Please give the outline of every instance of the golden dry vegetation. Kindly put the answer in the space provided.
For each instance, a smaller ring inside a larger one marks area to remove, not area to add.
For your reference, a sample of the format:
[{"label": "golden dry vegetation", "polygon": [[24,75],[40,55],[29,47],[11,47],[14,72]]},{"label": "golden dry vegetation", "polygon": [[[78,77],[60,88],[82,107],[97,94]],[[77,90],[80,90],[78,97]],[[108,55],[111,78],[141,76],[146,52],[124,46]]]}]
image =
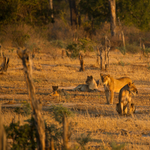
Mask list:
[{"label": "golden dry vegetation", "polygon": [[[90,147],[92,149],[111,149],[111,143],[114,142],[117,144],[125,143],[124,149],[129,150],[146,150],[150,149],[150,72],[150,58],[142,56],[141,54],[128,54],[124,55],[117,50],[110,52],[110,65],[107,72],[99,70],[99,67],[96,63],[96,52],[90,52],[86,53],[86,57],[84,58],[85,64],[85,72],[79,72],[80,64],[78,59],[72,59],[67,57],[63,58],[61,56],[61,49],[55,49],[55,55],[53,56],[48,52],[44,51],[44,47],[40,52],[36,52],[33,61],[33,79],[36,90],[36,99],[41,101],[43,108],[42,112],[44,120],[48,123],[54,122],[53,121],[51,114],[48,110],[50,104],[62,104],[66,107],[70,108],[74,113],[74,116],[69,118],[69,121],[73,123],[72,135],[70,141],[72,145],[76,143],[76,138],[81,136],[82,133],[86,134],[91,133],[91,141],[86,146],[86,148]],[[138,90],[139,94],[133,97],[132,100],[136,106],[137,110],[132,116],[121,116],[116,112],[115,107],[118,102],[118,94],[115,94],[114,103],[113,105],[106,104],[106,100],[102,84],[99,87],[100,92],[89,92],[67,91],[65,95],[63,94],[59,96],[51,96],[52,89],[52,85],[58,85],[60,88],[69,89],[86,82],[87,75],[92,75],[96,80],[100,78],[100,72],[108,73],[115,78],[125,76],[130,77],[134,82]],[[4,118],[4,124],[8,126],[15,116],[15,120],[18,120],[18,115],[14,111],[13,104],[6,105],[9,101],[18,104],[29,100],[26,84],[23,72],[22,62],[18,57],[16,53],[16,48],[8,47],[5,51],[5,55],[10,58],[9,68],[6,73],[0,75],[0,102],[2,105],[2,111]],[[24,120],[30,117],[21,116],[20,120],[23,125]],[[11,108],[7,107],[11,105]]]}]

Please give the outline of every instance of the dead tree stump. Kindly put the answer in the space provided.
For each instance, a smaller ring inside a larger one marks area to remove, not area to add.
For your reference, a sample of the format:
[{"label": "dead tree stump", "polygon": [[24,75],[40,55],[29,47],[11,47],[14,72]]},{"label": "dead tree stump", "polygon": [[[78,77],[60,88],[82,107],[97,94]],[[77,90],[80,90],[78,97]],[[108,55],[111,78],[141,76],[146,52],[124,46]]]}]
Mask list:
[{"label": "dead tree stump", "polygon": [[103,70],[103,59],[102,55],[104,50],[101,46],[99,49],[100,55],[99,54],[100,58],[100,70]]},{"label": "dead tree stump", "polygon": [[3,54],[3,61],[1,65],[0,66],[0,73],[6,72],[8,68],[9,60],[9,58],[6,58]]},{"label": "dead tree stump", "polygon": [[84,63],[83,56],[84,58],[83,54],[80,53],[79,55],[80,65],[81,66],[79,70],[80,71],[84,71],[85,70],[84,65]]},{"label": "dead tree stump", "polygon": [[64,58],[66,53],[65,50],[62,50],[62,58]]}]

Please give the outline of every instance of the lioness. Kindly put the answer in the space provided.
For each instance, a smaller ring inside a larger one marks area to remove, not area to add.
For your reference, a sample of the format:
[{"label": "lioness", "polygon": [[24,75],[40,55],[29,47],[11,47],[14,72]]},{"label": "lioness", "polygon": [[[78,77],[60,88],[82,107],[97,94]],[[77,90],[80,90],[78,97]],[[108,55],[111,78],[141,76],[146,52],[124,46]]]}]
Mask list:
[{"label": "lioness", "polygon": [[87,92],[89,91],[96,90],[98,89],[98,87],[99,82],[98,81],[96,82],[94,78],[92,77],[94,76],[87,76],[86,83],[87,84],[81,84],[74,88],[73,91],[77,91],[75,90]]},{"label": "lioness", "polygon": [[102,82],[104,86],[105,93],[107,101],[107,104],[113,104],[114,92],[115,92],[119,93],[120,89],[124,86],[130,82],[132,82],[132,80],[128,77],[124,77],[116,79],[115,79],[108,74],[106,75],[105,73],[105,75],[101,73],[100,74],[100,75]]},{"label": "lioness", "polygon": [[[116,110],[120,115],[122,113],[121,110],[120,103],[117,103],[116,106]],[[124,103],[123,109],[123,114],[126,115],[127,115],[128,110],[127,106],[128,105]],[[134,103],[131,103],[130,113],[131,111],[131,113],[135,113],[136,109]]]},{"label": "lioness", "polygon": [[138,92],[137,88],[135,87],[134,83],[129,82],[128,84],[127,84],[120,90],[119,95],[119,103],[121,111],[121,115],[123,115],[124,111],[124,106],[130,105],[129,106],[129,111],[128,109],[130,115],[131,113],[131,98],[132,94],[136,95]]}]

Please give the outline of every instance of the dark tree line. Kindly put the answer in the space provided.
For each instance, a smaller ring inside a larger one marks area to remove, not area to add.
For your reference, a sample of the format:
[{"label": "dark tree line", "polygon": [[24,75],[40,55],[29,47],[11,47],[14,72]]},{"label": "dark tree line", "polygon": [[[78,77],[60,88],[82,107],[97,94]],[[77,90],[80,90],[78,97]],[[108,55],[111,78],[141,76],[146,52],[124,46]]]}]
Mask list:
[{"label": "dark tree line", "polygon": [[[70,14],[71,21],[67,20],[70,24],[74,24],[79,26],[87,21],[89,25],[90,23],[90,27],[94,28],[98,27],[101,23],[106,21],[110,22],[115,17],[109,15],[113,12],[111,11],[115,9],[109,6],[113,6],[116,7],[116,17],[119,17],[121,21],[128,25],[134,25],[142,29],[149,30],[150,14],[150,1],[148,0],[106,0],[68,0],[70,1],[64,0],[9,0],[1,0],[0,3],[0,25],[23,23],[34,25],[43,25],[52,22],[54,23],[55,16],[59,19],[61,19],[60,15],[58,15],[62,12],[64,12],[69,16]],[[111,28],[114,28],[115,24],[114,25],[112,24]],[[109,4],[114,4],[112,5]]]}]

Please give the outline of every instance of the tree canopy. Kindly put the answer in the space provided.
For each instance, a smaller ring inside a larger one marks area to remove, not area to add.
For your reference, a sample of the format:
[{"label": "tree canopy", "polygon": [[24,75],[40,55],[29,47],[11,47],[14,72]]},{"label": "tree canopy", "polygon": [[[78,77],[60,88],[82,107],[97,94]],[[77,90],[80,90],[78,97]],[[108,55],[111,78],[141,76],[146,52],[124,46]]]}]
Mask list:
[{"label": "tree canopy", "polygon": [[[51,22],[51,13],[52,13],[49,7],[49,1],[47,0],[1,0],[0,3],[0,25],[12,24],[23,23],[34,25],[42,25],[47,24]],[[145,30],[150,30],[149,24],[150,20],[150,1],[148,0],[116,0],[116,14],[120,19],[123,22],[127,25],[134,25],[139,28]],[[77,6],[78,14],[80,14],[82,18],[86,16],[88,18],[88,22],[92,20],[94,25],[100,25],[101,22],[110,21],[110,10],[108,0],[81,0],[79,1],[77,0]],[[64,0],[53,0],[54,6],[54,16],[59,18],[57,19],[62,19],[60,14],[64,13],[67,16],[66,19],[69,22],[69,2]],[[84,24],[85,19],[82,19],[82,24],[83,22]]]}]

